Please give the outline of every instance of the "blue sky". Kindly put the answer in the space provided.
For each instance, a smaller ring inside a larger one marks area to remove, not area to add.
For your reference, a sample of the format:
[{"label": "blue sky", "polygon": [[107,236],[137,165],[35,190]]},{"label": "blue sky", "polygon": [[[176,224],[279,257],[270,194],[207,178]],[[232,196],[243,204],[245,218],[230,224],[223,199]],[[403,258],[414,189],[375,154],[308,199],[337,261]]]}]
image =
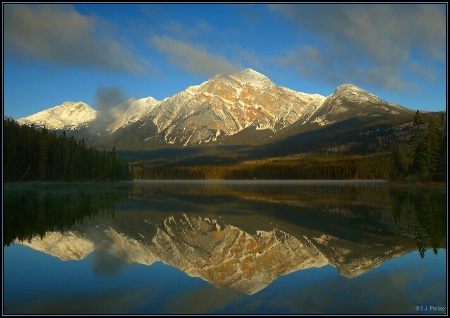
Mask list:
[{"label": "blue sky", "polygon": [[181,4],[136,3],[132,4],[37,4],[3,3],[3,34],[4,114],[17,119],[69,101],[82,101],[95,108],[99,92],[119,92],[123,98],[142,98],[150,96],[162,100],[190,86],[200,84],[216,74],[231,74],[246,68],[251,68],[269,77],[274,83],[297,91],[328,96],[341,84],[350,83],[368,91],[389,102],[393,102],[414,110],[431,111],[446,110],[447,90],[447,3],[421,4],[340,4],[334,3],[262,4],[203,4],[199,3]]}]

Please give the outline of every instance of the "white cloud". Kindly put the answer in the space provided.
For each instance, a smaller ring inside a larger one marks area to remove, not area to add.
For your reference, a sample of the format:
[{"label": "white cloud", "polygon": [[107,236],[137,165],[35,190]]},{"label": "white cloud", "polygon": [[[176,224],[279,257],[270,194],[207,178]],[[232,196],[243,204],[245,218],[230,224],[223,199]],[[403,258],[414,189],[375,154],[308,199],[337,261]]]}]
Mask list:
[{"label": "white cloud", "polygon": [[326,78],[334,84],[340,84],[347,79],[395,90],[404,90],[416,85],[404,76],[402,67],[413,62],[416,66],[420,63],[423,70],[427,69],[429,80],[434,71],[425,65],[435,62],[439,63],[445,61],[446,29],[445,5],[432,4],[355,4],[273,4],[268,7],[273,11],[281,14],[297,27],[302,34],[309,34],[312,39],[308,47],[290,51],[278,60],[286,65],[290,60],[289,67],[294,67],[303,75]]},{"label": "white cloud", "polygon": [[40,4],[36,5],[26,4],[16,4],[4,4],[4,25],[5,47],[6,52],[12,56],[20,55],[26,57],[31,57],[67,66],[74,66],[88,68],[100,68],[118,71],[124,71],[141,73],[146,72],[137,62],[130,50],[114,39],[111,35],[106,33],[99,36],[99,32],[106,31],[98,29],[99,21],[92,17],[80,15],[72,6],[61,4]]},{"label": "white cloud", "polygon": [[159,49],[167,54],[167,58],[173,63],[192,73],[209,76],[221,73],[222,74],[229,74],[241,70],[243,67],[237,63],[233,63],[223,56],[214,54],[209,52],[204,48],[197,47],[191,44],[180,41],[167,36],[157,36],[155,35],[151,37],[151,43]]}]

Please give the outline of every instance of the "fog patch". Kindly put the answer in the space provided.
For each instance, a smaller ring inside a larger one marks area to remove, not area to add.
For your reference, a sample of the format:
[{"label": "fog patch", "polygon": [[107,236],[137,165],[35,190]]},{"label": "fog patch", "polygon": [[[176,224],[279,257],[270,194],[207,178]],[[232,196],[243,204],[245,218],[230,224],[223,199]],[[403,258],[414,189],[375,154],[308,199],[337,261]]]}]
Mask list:
[{"label": "fog patch", "polygon": [[114,87],[102,87],[97,89],[94,102],[95,107],[97,111],[97,119],[115,119],[117,113],[121,111],[125,111],[127,107],[127,98],[124,92],[120,88]]},{"label": "fog patch", "polygon": [[132,99],[128,98],[124,91],[117,87],[101,87],[96,90],[94,101],[94,107],[97,111],[96,118],[91,126],[90,124],[89,133],[92,135],[101,135],[108,134],[110,126],[113,126],[117,119],[121,117],[127,110],[130,104]]}]

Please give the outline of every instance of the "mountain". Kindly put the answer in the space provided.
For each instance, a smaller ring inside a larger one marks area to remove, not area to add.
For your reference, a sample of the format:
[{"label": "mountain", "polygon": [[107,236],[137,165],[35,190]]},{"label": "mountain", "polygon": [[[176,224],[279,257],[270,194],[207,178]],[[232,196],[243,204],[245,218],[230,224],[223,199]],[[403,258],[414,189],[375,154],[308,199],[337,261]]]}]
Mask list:
[{"label": "mountain", "polygon": [[317,123],[322,126],[327,125],[354,117],[369,116],[373,118],[385,115],[398,115],[404,112],[408,112],[408,110],[396,104],[389,103],[384,101],[372,94],[351,84],[345,84],[338,87],[333,94],[327,97],[322,104],[320,110],[311,116],[310,122]]},{"label": "mountain", "polygon": [[33,124],[36,126],[44,126],[48,129],[53,130],[66,129],[70,129],[74,130],[79,129],[88,125],[96,118],[96,111],[86,104],[82,102],[66,102],[60,105],[17,120],[18,123],[23,125],[25,124],[29,125]]},{"label": "mountain", "polygon": [[16,242],[67,261],[83,259],[94,251],[105,252],[129,264],[135,263],[149,266],[159,261],[178,269],[192,277],[198,277],[217,287],[230,287],[250,295],[257,293],[266,287],[278,277],[297,271],[329,265],[336,267],[340,274],[348,278],[357,277],[377,267],[384,262],[392,258],[399,257],[416,249],[414,243],[408,238],[396,235],[394,240],[386,240],[386,234],[370,234],[371,240],[364,239],[360,242],[315,230],[310,230],[302,227],[286,228],[278,228],[273,226],[269,219],[251,217],[244,223],[260,226],[265,229],[254,231],[247,231],[235,225],[232,218],[215,219],[193,214],[185,214],[166,217],[152,214],[138,215],[130,213],[109,218],[86,220],[84,227],[76,226],[69,232],[49,232],[42,238],[37,236],[29,241],[20,241]]},{"label": "mountain", "polygon": [[[415,112],[401,106],[384,101],[370,93],[350,84],[341,85],[329,96],[298,92],[275,84],[267,77],[252,69],[246,69],[231,75],[216,75],[199,85],[189,87],[178,93],[159,101],[149,97],[137,100],[130,99],[118,105],[96,111],[86,104],[67,102],[61,105],[18,120],[21,124],[45,125],[48,129],[67,130],[73,135],[99,148],[107,149],[115,146],[117,150],[144,151],[167,148],[224,149],[231,146],[264,148],[266,153],[276,152],[288,144],[292,152],[328,151],[360,142],[348,143],[346,139],[363,134],[370,137],[369,143],[376,143],[380,131],[391,135],[396,133],[396,128],[411,121]],[[334,140],[336,134],[341,136]]]},{"label": "mountain", "polygon": [[66,102],[60,105],[17,120],[21,124],[34,125],[40,127],[45,127],[50,130],[72,130],[89,129],[97,132],[102,131],[105,133],[112,133],[121,127],[124,127],[138,120],[148,113],[156,105],[158,101],[151,97],[136,100],[132,98],[110,108],[97,111],[92,108],[88,105],[82,102]]},{"label": "mountain", "polygon": [[300,93],[275,85],[265,76],[251,69],[247,69],[232,75],[218,75],[199,85],[189,87],[185,90],[161,101],[150,113],[128,128],[135,131],[135,135],[143,135],[138,131],[145,131],[152,127],[144,139],[139,140],[141,146],[155,142],[183,146],[222,141],[250,127],[260,130],[269,130],[275,133],[299,120],[304,121],[317,110],[326,97],[320,95]]}]

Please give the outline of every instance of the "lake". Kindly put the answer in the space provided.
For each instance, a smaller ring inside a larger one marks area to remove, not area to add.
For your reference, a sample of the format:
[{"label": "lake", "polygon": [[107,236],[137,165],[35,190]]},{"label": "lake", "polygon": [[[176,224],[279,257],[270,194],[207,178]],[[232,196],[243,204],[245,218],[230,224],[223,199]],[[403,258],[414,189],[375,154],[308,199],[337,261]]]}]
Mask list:
[{"label": "lake", "polygon": [[3,313],[7,315],[41,315],[64,314],[117,315],[125,314],[148,315],[187,314],[263,315],[390,314],[447,314],[446,188],[396,187],[381,181],[252,181],[143,181],[139,182],[58,184],[46,183],[4,184],[3,229],[4,250],[3,293]]}]

